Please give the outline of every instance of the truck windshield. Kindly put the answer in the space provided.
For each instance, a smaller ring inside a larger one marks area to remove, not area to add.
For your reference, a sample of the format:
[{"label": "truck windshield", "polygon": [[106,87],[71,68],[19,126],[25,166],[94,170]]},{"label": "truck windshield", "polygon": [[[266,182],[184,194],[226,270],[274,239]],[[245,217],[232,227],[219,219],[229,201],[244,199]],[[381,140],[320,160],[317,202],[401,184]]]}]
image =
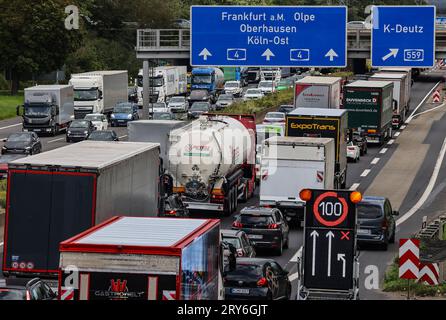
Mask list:
[{"label": "truck windshield", "polygon": [[46,117],[50,115],[51,113],[51,107],[47,105],[25,105],[24,112],[25,116],[30,117]]},{"label": "truck windshield", "polygon": [[74,101],[91,101],[98,100],[99,96],[99,92],[98,89],[94,88],[92,89],[75,89],[74,92]]},{"label": "truck windshield", "polygon": [[[149,78],[149,86],[152,87],[160,87],[164,85],[164,81],[163,77],[159,76],[161,77],[153,77]],[[143,76],[138,76],[137,79],[137,86],[139,87],[143,87]]]},{"label": "truck windshield", "polygon": [[192,81],[193,84],[211,84],[212,80],[212,77],[209,75],[194,75]]}]

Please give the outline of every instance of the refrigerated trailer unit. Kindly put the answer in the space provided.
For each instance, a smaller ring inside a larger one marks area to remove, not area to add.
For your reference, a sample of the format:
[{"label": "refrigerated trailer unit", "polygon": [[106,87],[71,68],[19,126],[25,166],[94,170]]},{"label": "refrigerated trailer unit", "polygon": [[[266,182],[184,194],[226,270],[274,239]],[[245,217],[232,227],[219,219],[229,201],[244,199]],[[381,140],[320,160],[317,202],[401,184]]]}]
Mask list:
[{"label": "refrigerated trailer unit", "polygon": [[159,145],[147,143],[85,141],[80,143],[14,161],[9,164],[3,259],[3,273],[7,276],[32,276],[49,277],[57,275],[59,262],[59,243],[116,215],[143,216],[156,216],[158,212],[159,160]]},{"label": "refrigerated trailer unit", "polygon": [[[218,220],[161,218],[115,217],[102,224],[61,243],[60,252],[59,299],[64,300],[213,300],[222,299],[224,294],[221,274],[220,224]],[[76,266],[77,270],[73,273],[72,266]]]},{"label": "refrigerated trailer unit", "polygon": [[326,77],[308,76],[295,82],[295,93],[294,104],[296,108],[304,107],[309,108],[320,108],[339,109],[341,101],[341,84],[342,78],[338,77]]},{"label": "refrigerated trailer unit", "polygon": [[273,137],[264,141],[262,159],[260,191],[260,205],[275,207],[281,210],[288,220],[303,221],[305,203],[299,196],[299,191],[305,189],[323,189],[330,190],[334,188],[335,156],[335,146],[333,138],[282,137]]}]

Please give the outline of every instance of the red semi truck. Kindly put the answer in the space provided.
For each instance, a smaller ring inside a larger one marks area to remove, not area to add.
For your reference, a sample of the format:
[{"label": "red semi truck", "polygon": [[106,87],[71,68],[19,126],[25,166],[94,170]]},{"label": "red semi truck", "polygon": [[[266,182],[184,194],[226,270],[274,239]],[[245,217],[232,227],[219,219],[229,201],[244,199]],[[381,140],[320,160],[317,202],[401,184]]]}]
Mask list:
[{"label": "red semi truck", "polygon": [[131,217],[115,217],[105,222],[61,243],[60,252],[59,299],[64,300],[215,300],[224,298],[222,272],[224,268],[223,249],[220,239],[220,220]]}]

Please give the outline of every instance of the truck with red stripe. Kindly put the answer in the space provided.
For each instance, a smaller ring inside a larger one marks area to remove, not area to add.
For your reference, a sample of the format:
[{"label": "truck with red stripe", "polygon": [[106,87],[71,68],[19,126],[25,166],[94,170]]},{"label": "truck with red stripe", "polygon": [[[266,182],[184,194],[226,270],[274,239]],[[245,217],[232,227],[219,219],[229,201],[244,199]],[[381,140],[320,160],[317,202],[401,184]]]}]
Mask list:
[{"label": "truck with red stripe", "polygon": [[182,195],[184,202],[188,205],[190,210],[203,210],[230,215],[235,211],[239,202],[246,201],[252,197],[255,188],[256,134],[256,124],[255,115],[207,114],[189,124],[170,133],[168,157],[169,159],[168,172],[173,178],[173,192]]},{"label": "truck with red stripe", "polygon": [[[136,217],[115,217],[105,222],[61,243],[60,248],[59,300],[216,300],[224,298],[223,279],[223,272],[225,268],[224,251],[220,241],[220,220],[202,219],[158,218]],[[227,269],[235,268],[234,263],[228,264]]]}]

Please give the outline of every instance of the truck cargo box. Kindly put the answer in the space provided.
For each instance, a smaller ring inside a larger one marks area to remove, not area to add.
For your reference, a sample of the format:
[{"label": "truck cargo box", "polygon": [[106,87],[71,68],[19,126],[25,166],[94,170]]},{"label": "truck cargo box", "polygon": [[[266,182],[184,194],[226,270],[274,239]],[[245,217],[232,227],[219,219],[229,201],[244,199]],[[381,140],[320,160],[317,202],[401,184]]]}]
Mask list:
[{"label": "truck cargo box", "polygon": [[295,93],[294,106],[297,108],[301,107],[312,108],[326,108],[337,109],[340,107],[341,99],[341,82],[342,78],[338,77],[326,77],[306,76],[305,78],[298,80],[295,84]]},{"label": "truck cargo box", "polygon": [[158,212],[159,160],[159,145],[147,143],[86,141],[15,161],[9,163],[3,263],[3,272],[7,275],[55,275],[58,271],[59,256],[58,247],[60,242],[116,215],[143,216],[156,216]]},{"label": "truck cargo box", "polygon": [[[217,300],[219,287],[220,225],[219,220],[162,218],[115,217],[60,244],[60,260],[59,297],[64,300]],[[76,266],[78,272],[72,274],[70,266]],[[70,278],[74,278],[78,285],[74,286]]]}]

